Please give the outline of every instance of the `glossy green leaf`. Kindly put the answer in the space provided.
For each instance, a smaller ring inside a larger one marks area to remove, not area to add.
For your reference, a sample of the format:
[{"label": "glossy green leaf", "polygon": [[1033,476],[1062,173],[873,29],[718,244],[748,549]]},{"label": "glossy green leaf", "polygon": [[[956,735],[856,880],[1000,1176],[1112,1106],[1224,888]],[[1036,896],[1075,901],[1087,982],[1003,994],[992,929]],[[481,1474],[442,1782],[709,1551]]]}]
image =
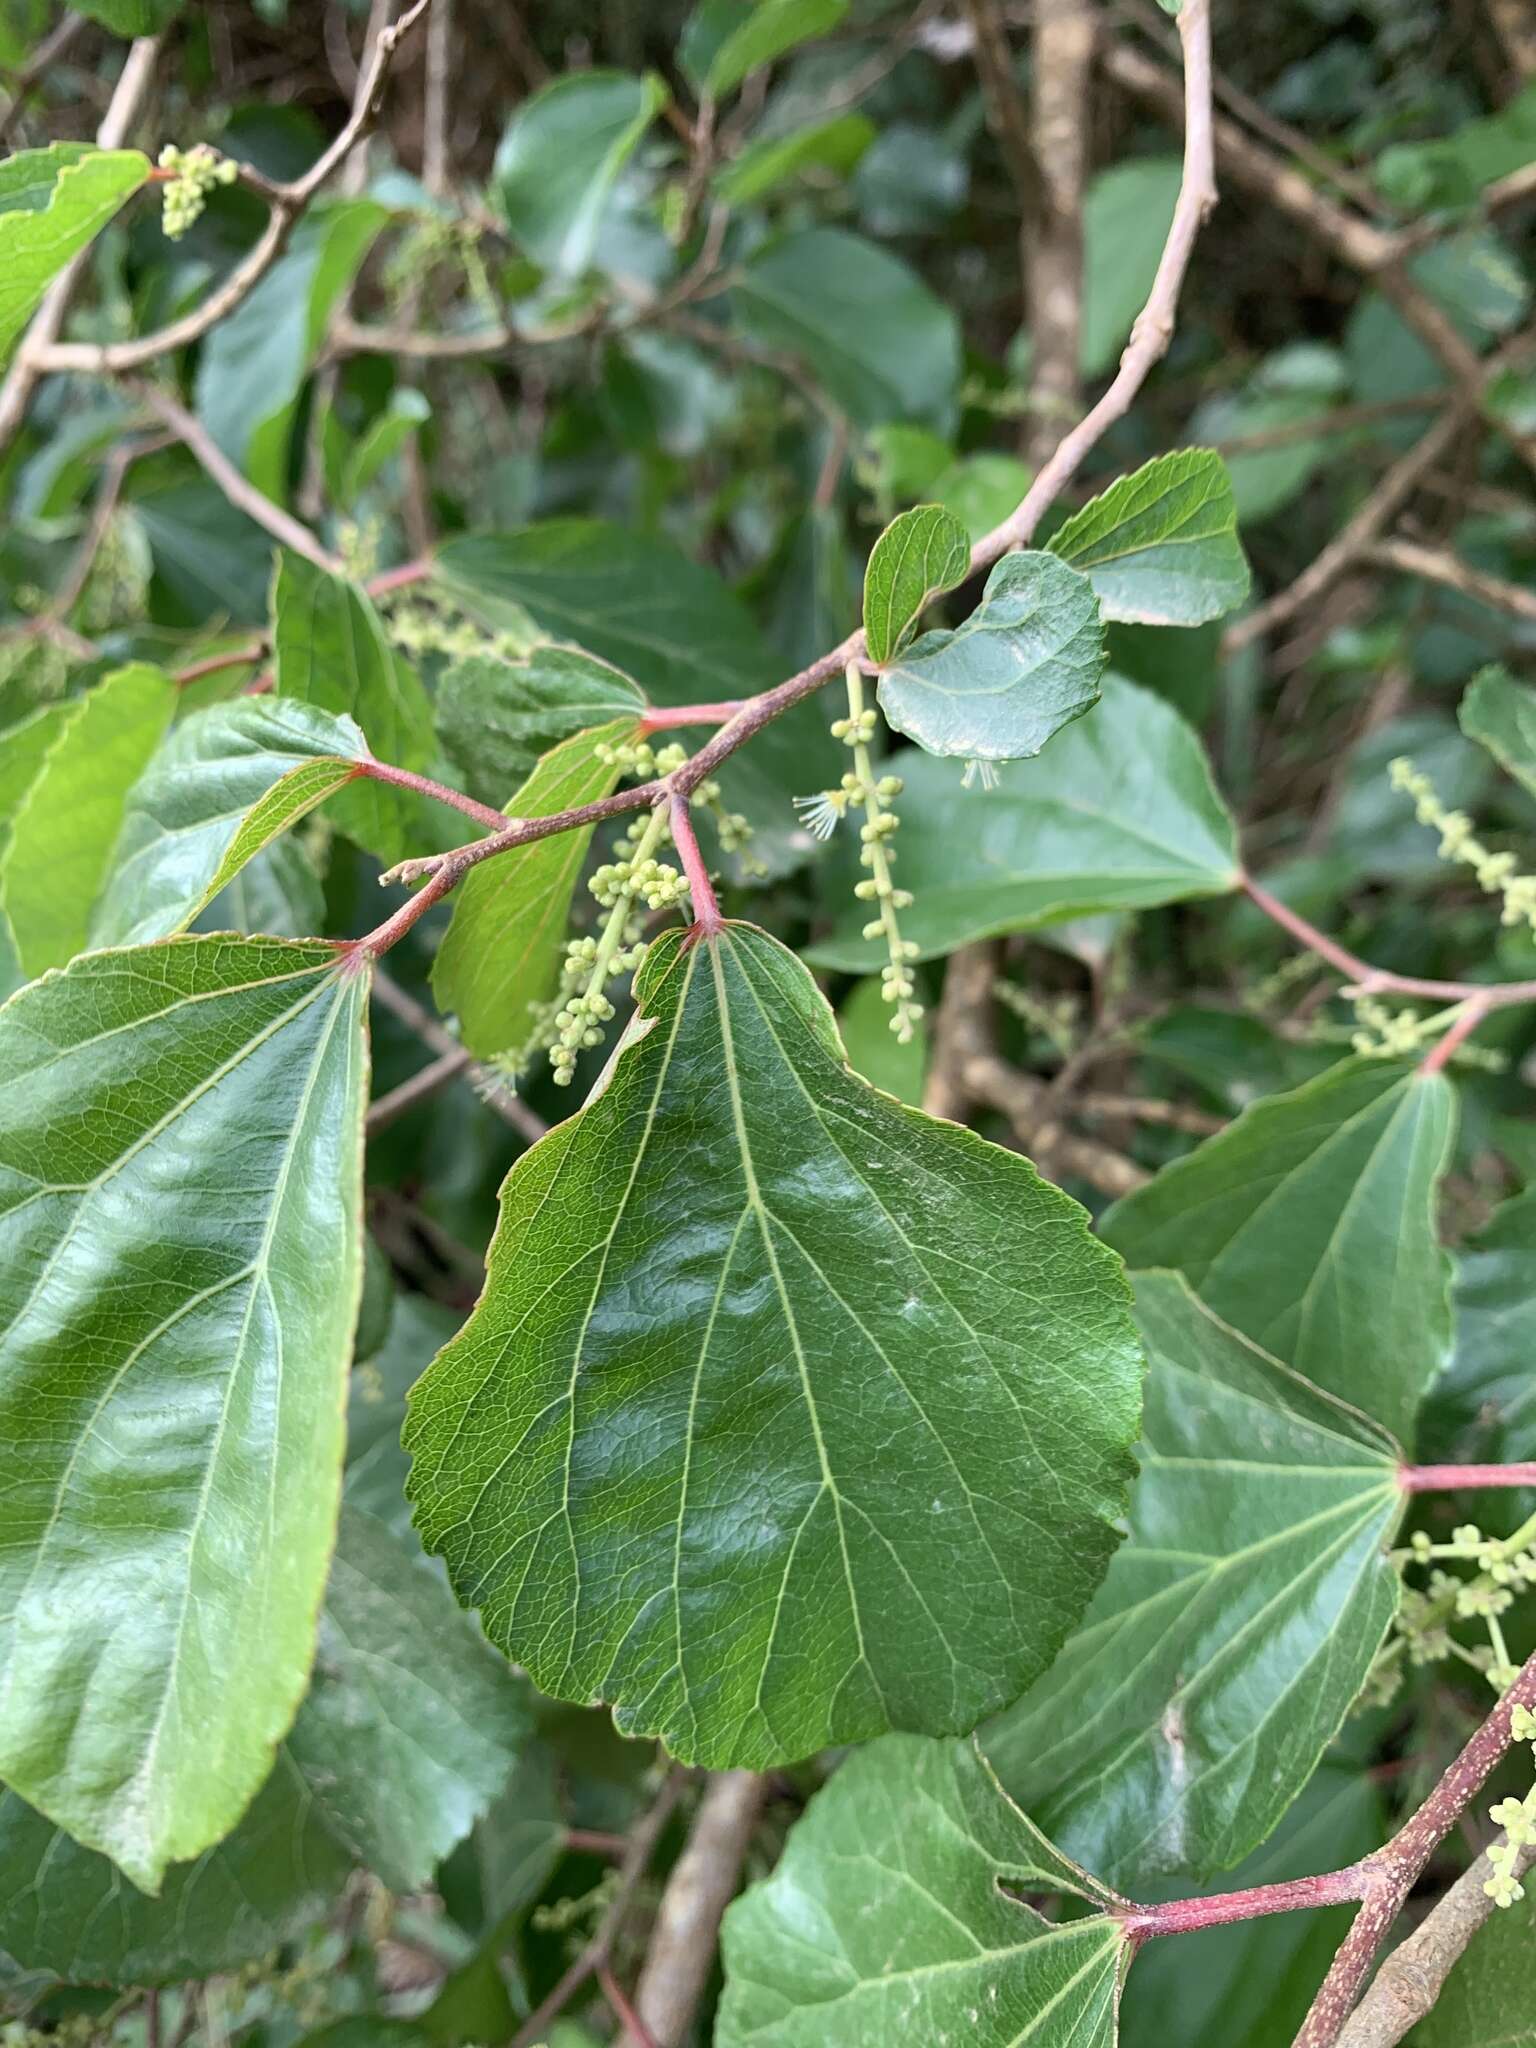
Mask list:
[{"label": "glossy green leaf", "polygon": [[0,164],[0,365],[4,361],[53,278],[88,244],[150,175],[149,159],[133,150],[98,150],[76,143],[57,143],[42,149],[16,152]]},{"label": "glossy green leaf", "polygon": [[1250,581],[1248,566],[1237,536],[1237,514],[1229,478],[1220,457],[1208,449],[1188,449],[1164,455],[1117,482],[1070,517],[1050,540],[1049,550],[1087,576],[1098,596],[1104,620],[1190,628],[1230,612],[1247,597]]},{"label": "glossy green leaf", "polygon": [[368,747],[354,721],[292,699],[265,697],[213,705],[179,722],[128,793],[107,884],[91,920],[91,942],[98,945],[139,943],[184,929],[261,851],[357,774]]},{"label": "glossy green leaf", "polygon": [[[373,603],[359,587],[286,551],[281,558],[272,605],[277,693],[356,720],[378,760],[418,772],[432,764],[434,745],[431,705],[417,675],[389,641]],[[409,792],[366,780],[340,795],[331,812],[338,826],[383,863],[392,864],[411,850],[410,818],[415,800]]]},{"label": "glossy green leaf", "polygon": [[839,229],[813,227],[764,243],[742,266],[729,296],[734,319],[750,340],[799,360],[854,423],[867,428],[903,418],[943,424],[953,410],[961,363],[959,329],[954,315],[905,264],[878,245]]},{"label": "glossy green leaf", "polygon": [[[1098,710],[1061,731],[1038,762],[1004,765],[996,789],[964,788],[958,767],[920,754],[903,754],[899,880],[916,898],[901,914],[902,933],[933,958],[971,939],[1024,930],[1100,911],[1129,910],[1224,893],[1236,887],[1238,864],[1235,826],[1215,788],[1201,742],[1165,701],[1111,673],[1105,676]],[[863,970],[880,964],[881,947],[861,937],[866,913],[839,890],[835,931],[809,951],[820,964]]]},{"label": "glossy green leaf", "polygon": [[[441,1009],[458,1015],[463,1040],[477,1056],[521,1053],[529,1042],[542,1009],[557,992],[572,902],[593,835],[591,828],[551,835],[473,868],[456,893],[452,918],[433,965],[433,991]],[[637,727],[633,717],[573,736],[548,753],[507,805],[510,817],[544,816],[598,799],[616,787],[620,771],[597,758],[598,744],[617,746],[634,737]]]},{"label": "glossy green leaf", "polygon": [[865,572],[863,610],[868,655],[876,664],[891,661],[909,638],[930,600],[959,584],[968,573],[970,550],[966,529],[954,514],[937,505],[924,505],[900,514],[876,541]]},{"label": "glossy green leaf", "polygon": [[1517,1462],[1536,1457],[1536,1209],[1536,1186],[1501,1204],[1487,1224],[1455,1255],[1454,1310],[1455,1349],[1451,1364],[1432,1389],[1425,1428],[1438,1439],[1432,1455],[1461,1461]]},{"label": "glossy green leaf", "polygon": [[9,1790],[0,1792],[0,1952],[22,1966],[77,1983],[133,1984],[171,1982],[236,1968],[268,1955],[339,1898],[353,1867],[351,1857],[324,1827],[309,1786],[285,1750],[279,1751],[275,1767],[233,1833],[200,1858],[170,1868],[158,1898],[139,1892],[106,1857],[80,1845]]},{"label": "glossy green leaf", "polygon": [[1508,1909],[1494,1911],[1452,1968],[1428,2016],[1407,2037],[1407,2048],[1536,2048],[1536,1906],[1528,1879],[1525,1899]]},{"label": "glossy green leaf", "polygon": [[303,386],[322,345],[329,318],[389,216],[387,209],[369,198],[325,202],[310,208],[299,221],[283,254],[241,304],[213,328],[201,344],[196,381],[197,413],[219,446],[270,499],[287,501],[289,447]]},{"label": "glossy green leaf", "polygon": [[1491,665],[1478,672],[1462,698],[1458,714],[1461,730],[1488,750],[1507,772],[1536,796],[1536,689],[1516,681],[1502,665]]},{"label": "glossy green leaf", "polygon": [[18,993],[0,1015],[0,1415],[12,1479],[6,1541],[0,1560],[0,1773],[18,1793],[152,1891],[169,1861],[194,1856],[225,1834],[262,1782],[305,1688],[333,1527],[342,1453],[341,1398],[358,1300],[367,974],[340,968],[332,945],[202,938],[88,956]]},{"label": "glossy green leaf", "polygon": [[1084,298],[1080,346],[1081,369],[1085,377],[1098,378],[1113,367],[1151,290],[1161,250],[1172,221],[1183,171],[1177,156],[1139,157],[1110,166],[1092,179],[1084,209]]},{"label": "glossy green leaf", "polygon": [[925,633],[883,670],[877,689],[887,722],[934,755],[991,761],[1032,758],[1063,727],[1096,705],[1107,655],[1098,601],[1088,579],[1045,552],[1025,551],[1006,554],[990,572],[981,603],[960,629]]},{"label": "glossy green leaf", "polygon": [[874,1093],[846,1068],[829,1011],[804,968],[765,934],[734,923],[710,940],[670,931],[654,942],[637,981],[638,1012],[599,1092],[512,1168],[480,1307],[413,1393],[406,1435],[417,1524],[495,1640],[554,1697],[610,1700],[624,1732],[658,1732],[681,1759],[761,1767],[892,1728],[965,1730],[1039,1674],[1087,1603],[1113,1548],[1139,1401],[1139,1357],[1116,1264],[1086,1235],[1083,1213],[1020,1158]]},{"label": "glossy green leaf", "polygon": [[[544,631],[582,648],[633,678],[651,702],[668,707],[755,695],[781,678],[784,669],[756,631],[749,611],[719,577],[668,541],[594,519],[556,519],[511,532],[450,539],[436,553],[433,578],[443,594],[493,631],[531,615]],[[846,765],[845,752],[828,734],[826,707],[808,700],[776,720],[722,770],[725,801],[748,816],[756,830],[751,850],[773,873],[783,873],[808,856],[815,843],[794,818],[790,797],[835,782]]]},{"label": "glossy green leaf", "polygon": [[[727,1913],[722,1934],[726,1982],[714,2041],[722,2048],[891,2048],[891,2044],[967,2042],[973,2048],[1113,2048],[1120,1993],[1132,1955],[1110,1893],[1061,1855],[1003,1792],[971,1744],[892,1735],[851,1757],[819,1793],[794,1829],[773,1876],[749,1890]],[[1023,1899],[1041,1894],[1074,1898],[1090,1908],[1084,1916],[1051,1923]]]},{"label": "glossy green leaf", "polygon": [[714,99],[734,90],[749,74],[801,44],[828,34],[846,15],[849,0],[702,0],[685,26],[679,45],[679,59],[692,84]]},{"label": "glossy green leaf", "polygon": [[62,964],[86,946],[93,907],[107,879],[128,793],[157,748],[175,709],[175,686],[160,669],[138,664],[118,671],[68,707],[57,724],[55,737],[14,813],[9,843],[0,862],[0,897],[22,967],[30,977]]},{"label": "glossy green leaf", "polygon": [[1236,1863],[1266,1837],[1307,1780],[1359,1693],[1397,1601],[1397,1576],[1384,1551],[1401,1509],[1397,1445],[1358,1412],[1322,1393],[1211,1315],[1176,1274],[1146,1272],[1135,1279],[1137,1320],[1149,1357],[1140,1477],[1132,1495],[1130,1532],[1084,1622],[1043,1679],[980,1737],[1004,1785],[1066,1851],[1139,1896],[1150,1881],[1173,1875],[1203,1879]]},{"label": "glossy green leaf", "polygon": [[314,1790],[317,1807],[331,1833],[394,1891],[418,1890],[501,1791],[533,1726],[524,1689],[415,1549],[380,1521],[351,1505],[343,1511],[320,1626],[313,1684],[289,1739],[288,1751]]},{"label": "glossy green leaf", "polygon": [[493,190],[511,234],[543,268],[564,276],[578,276],[589,268],[613,186],[668,96],[663,82],[652,73],[641,77],[608,70],[581,70],[553,80],[518,108],[497,150]]},{"label": "glossy green leaf", "polygon": [[715,175],[714,190],[724,202],[736,208],[751,204],[807,171],[820,171],[842,177],[848,175],[876,137],[875,127],[864,115],[855,113],[812,124],[785,135],[765,136],[749,144]]},{"label": "glossy green leaf", "polygon": [[1112,1209],[1102,1228],[1134,1268],[1165,1265],[1181,1270],[1210,1309],[1324,1389],[1363,1409],[1410,1446],[1419,1401],[1450,1355],[1449,1262],[1437,1243],[1436,1199],[1455,1133],[1456,1097],[1445,1076],[1408,1074],[1385,1061],[1352,1057],[1299,1089],[1261,1102]]},{"label": "glossy green leaf", "polygon": [[621,718],[636,718],[645,707],[643,693],[622,671],[577,648],[551,642],[536,647],[519,660],[476,654],[451,664],[439,682],[435,702],[436,727],[445,751],[462,776],[467,790],[483,802],[503,804],[550,748],[580,732]]}]

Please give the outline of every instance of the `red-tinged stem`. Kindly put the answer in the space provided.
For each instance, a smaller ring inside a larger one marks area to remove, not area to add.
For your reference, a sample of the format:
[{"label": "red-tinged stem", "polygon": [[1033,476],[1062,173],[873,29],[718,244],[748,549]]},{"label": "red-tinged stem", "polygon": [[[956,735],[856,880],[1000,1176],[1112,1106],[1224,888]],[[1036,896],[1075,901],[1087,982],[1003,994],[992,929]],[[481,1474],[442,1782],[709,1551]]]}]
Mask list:
[{"label": "red-tinged stem", "polygon": [[721,725],[734,718],[744,707],[745,700],[729,700],[721,702],[677,707],[650,707],[642,717],[640,728],[642,736],[659,731],[699,725]]},{"label": "red-tinged stem", "polygon": [[[1244,873],[1239,883],[1255,906],[1302,944],[1366,993],[1390,992],[1445,1001],[1477,1003],[1478,1015],[1455,1039],[1445,1057],[1489,1009],[1536,1000],[1536,981],[1484,984],[1469,984],[1407,976],[1372,966],[1339,944]],[[1447,1040],[1457,1031],[1454,1025]]]},{"label": "red-tinged stem", "polygon": [[359,773],[368,778],[411,790],[456,808],[494,832],[503,830],[507,821],[505,813],[481,803],[457,790],[421,775],[370,758],[360,764]]},{"label": "red-tinged stem", "polygon": [[611,1857],[622,1857],[628,1848],[628,1838],[624,1835],[601,1831],[571,1828],[565,1832],[565,1847],[571,1851]]},{"label": "red-tinged stem", "polygon": [[707,936],[722,929],[723,920],[699,845],[687,796],[675,794],[671,798],[669,819],[673,838],[679,852],[691,894],[695,926]]},{"label": "red-tinged stem", "polygon": [[1466,1491],[1501,1488],[1536,1487],[1536,1462],[1503,1464],[1437,1464],[1401,1467],[1399,1473],[1399,1484],[1405,1492],[1412,1493],[1435,1491]]},{"label": "red-tinged stem", "polygon": [[1456,1051],[1487,1017],[1490,1005],[1484,1000],[1472,998],[1421,1062],[1417,1070],[1420,1075],[1427,1076],[1440,1072],[1452,1059]]},{"label": "red-tinged stem", "polygon": [[372,578],[365,584],[368,594],[375,597],[386,594],[397,589],[413,585],[428,578],[432,566],[430,557],[422,556],[399,565]]},{"label": "red-tinged stem", "polygon": [[1199,1898],[1177,1899],[1158,1904],[1129,1906],[1117,1915],[1134,1942],[1269,1916],[1296,1910],[1365,1899],[1371,1884],[1368,1860],[1336,1872]]},{"label": "red-tinged stem", "polygon": [[172,679],[178,687],[185,687],[209,675],[231,667],[252,666],[264,659],[269,650],[267,642],[263,640],[219,655],[215,655],[177,671]]},{"label": "red-tinged stem", "polygon": [[418,893],[375,929],[360,939],[350,942],[346,950],[355,955],[377,958],[394,946],[434,904],[450,892],[466,871],[467,863],[461,859],[447,858],[432,874]]},{"label": "red-tinged stem", "polygon": [[607,1963],[603,1963],[598,1970],[598,1978],[606,2000],[630,2039],[641,2048],[657,2048],[654,2038],[617,1981]]}]

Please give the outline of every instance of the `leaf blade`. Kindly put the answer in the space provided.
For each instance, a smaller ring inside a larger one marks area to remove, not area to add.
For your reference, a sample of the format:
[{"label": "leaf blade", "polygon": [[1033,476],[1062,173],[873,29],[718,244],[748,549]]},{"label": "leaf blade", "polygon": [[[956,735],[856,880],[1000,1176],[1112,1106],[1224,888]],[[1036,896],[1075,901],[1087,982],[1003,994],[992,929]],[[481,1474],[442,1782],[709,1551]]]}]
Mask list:
[{"label": "leaf blade", "polygon": [[1096,590],[1105,620],[1188,628],[1222,616],[1244,601],[1251,585],[1248,565],[1237,534],[1237,508],[1224,464],[1212,450],[1192,449],[1170,452],[1120,480],[1069,517],[1048,542],[1049,551],[1085,574]]},{"label": "leaf blade", "polygon": [[929,602],[961,582],[969,570],[969,544],[965,526],[941,505],[926,505],[899,515],[876,540],[865,572],[863,610],[867,648],[871,660],[881,664],[892,659],[905,642]]}]

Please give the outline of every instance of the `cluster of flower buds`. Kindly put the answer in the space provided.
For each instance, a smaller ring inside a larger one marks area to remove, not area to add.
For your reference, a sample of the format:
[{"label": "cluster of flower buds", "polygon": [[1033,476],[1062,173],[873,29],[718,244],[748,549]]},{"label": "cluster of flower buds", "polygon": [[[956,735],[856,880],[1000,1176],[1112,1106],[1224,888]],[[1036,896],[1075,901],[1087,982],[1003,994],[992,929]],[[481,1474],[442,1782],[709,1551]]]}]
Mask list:
[{"label": "cluster of flower buds", "polygon": [[385,613],[386,629],[393,644],[412,657],[435,652],[455,661],[478,655],[493,655],[509,660],[522,659],[544,638],[529,620],[526,630],[502,630],[491,634],[464,617],[452,618],[430,605],[406,601],[393,604]]},{"label": "cluster of flower buds", "polygon": [[[1492,1874],[1484,1883],[1483,1890],[1500,1908],[1507,1908],[1525,1897],[1518,1873],[1526,1850],[1536,1844],[1536,1786],[1521,1801],[1508,1796],[1490,1808],[1490,1818],[1503,1834],[1486,1851]],[[1519,1704],[1512,1711],[1511,1730],[1514,1741],[1536,1743],[1536,1714]]]},{"label": "cluster of flower buds", "polygon": [[665,805],[629,822],[618,858],[597,868],[587,883],[592,896],[608,914],[600,935],[575,938],[568,943],[549,1051],[554,1080],[560,1085],[570,1085],[581,1052],[599,1045],[616,1009],[604,990],[614,977],[635,972],[644,956],[644,913],[665,910],[687,899],[688,885],[682,871],[656,858],[656,851],[669,837]]},{"label": "cluster of flower buds", "polygon": [[172,174],[163,185],[163,230],[168,238],[178,239],[199,220],[211,191],[235,182],[240,168],[235,160],[223,157],[209,145],[202,142],[184,151],[174,144],[167,144],[158,155],[159,168]]},{"label": "cluster of flower buds", "polygon": [[1471,866],[1482,889],[1503,898],[1502,921],[1506,926],[1525,923],[1536,929],[1536,875],[1519,873],[1515,854],[1491,851],[1476,837],[1471,819],[1463,812],[1446,808],[1439,800],[1430,777],[1415,769],[1411,761],[1400,756],[1389,765],[1391,786],[1412,796],[1418,821],[1440,832],[1439,856]]}]

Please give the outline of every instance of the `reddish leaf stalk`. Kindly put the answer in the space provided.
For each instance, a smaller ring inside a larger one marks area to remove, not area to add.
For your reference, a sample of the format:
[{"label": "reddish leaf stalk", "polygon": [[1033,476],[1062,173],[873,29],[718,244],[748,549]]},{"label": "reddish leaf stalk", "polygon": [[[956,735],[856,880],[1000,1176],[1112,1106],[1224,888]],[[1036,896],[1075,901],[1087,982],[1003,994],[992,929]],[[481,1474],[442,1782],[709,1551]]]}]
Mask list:
[{"label": "reddish leaf stalk", "polygon": [[1399,1485],[1407,1493],[1525,1487],[1536,1487],[1536,1461],[1501,1464],[1437,1464],[1402,1467],[1399,1473]]},{"label": "reddish leaf stalk", "polygon": [[360,776],[414,791],[456,808],[494,832],[502,830],[507,822],[505,812],[483,804],[453,788],[416,773],[370,758],[359,765]]},{"label": "reddish leaf stalk", "polygon": [[1420,1063],[1417,1071],[1422,1075],[1431,1075],[1440,1071],[1450,1062],[1456,1051],[1472,1034],[1486,1018],[1491,1005],[1483,998],[1472,998]]},{"label": "reddish leaf stalk", "polygon": [[1370,1858],[1336,1872],[1209,1896],[1171,1900],[1160,1904],[1128,1906],[1119,1916],[1134,1944],[1139,1945],[1143,1940],[1255,1919],[1291,1911],[1365,1899],[1371,1886]]},{"label": "reddish leaf stalk", "polygon": [[621,2025],[641,2048],[657,2048],[654,2039],[615,1977],[607,1962],[599,1966],[597,1974],[604,1996]]},{"label": "reddish leaf stalk", "polygon": [[421,582],[429,576],[432,566],[430,557],[423,556],[413,559],[370,578],[366,586],[369,595],[375,597]]},{"label": "reddish leaf stalk", "polygon": [[688,798],[674,792],[670,805],[670,826],[689,886],[696,928],[706,936],[722,929],[723,920],[698,841]]},{"label": "reddish leaf stalk", "polygon": [[677,707],[650,707],[641,719],[640,730],[643,736],[659,731],[698,725],[721,725],[733,718],[743,709],[745,700],[729,700],[720,702]]}]

